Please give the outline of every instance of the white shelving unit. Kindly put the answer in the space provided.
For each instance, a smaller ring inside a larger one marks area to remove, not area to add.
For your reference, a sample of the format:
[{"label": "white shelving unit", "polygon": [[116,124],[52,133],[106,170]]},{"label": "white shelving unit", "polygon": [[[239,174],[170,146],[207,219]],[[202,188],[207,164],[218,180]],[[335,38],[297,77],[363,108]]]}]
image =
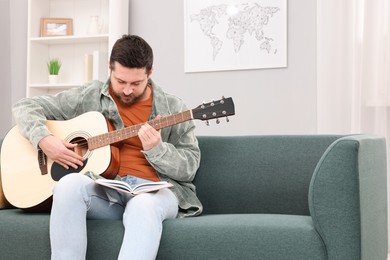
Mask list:
[{"label": "white shelving unit", "polygon": [[[28,0],[28,31],[27,54],[27,83],[26,96],[32,96],[53,93],[66,89],[79,86],[85,83],[85,54],[91,54],[95,51],[106,53],[108,58],[113,44],[119,38],[124,34],[128,33],[128,22],[129,0]],[[73,22],[73,34],[68,36],[57,36],[41,37],[41,18],[71,18]],[[46,64],[49,58],[60,58],[62,65],[59,75],[59,82],[56,84],[49,84]],[[100,34],[89,34],[88,31],[91,16],[99,16],[102,20],[102,27]],[[108,76],[108,59],[103,61],[107,71]]]}]

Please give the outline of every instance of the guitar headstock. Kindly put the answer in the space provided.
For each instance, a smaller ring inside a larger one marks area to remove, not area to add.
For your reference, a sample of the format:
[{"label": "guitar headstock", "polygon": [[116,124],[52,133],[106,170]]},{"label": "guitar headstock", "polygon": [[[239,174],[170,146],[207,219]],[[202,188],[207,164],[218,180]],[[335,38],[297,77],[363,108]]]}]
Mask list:
[{"label": "guitar headstock", "polygon": [[226,117],[228,122],[229,121],[227,117],[235,114],[234,105],[232,98],[224,98],[224,96],[221,100],[213,101],[208,103],[204,103],[192,110],[193,118],[205,121],[206,121],[208,125],[208,120],[213,119],[217,119],[217,123],[220,123],[219,122],[218,118],[222,117]]}]

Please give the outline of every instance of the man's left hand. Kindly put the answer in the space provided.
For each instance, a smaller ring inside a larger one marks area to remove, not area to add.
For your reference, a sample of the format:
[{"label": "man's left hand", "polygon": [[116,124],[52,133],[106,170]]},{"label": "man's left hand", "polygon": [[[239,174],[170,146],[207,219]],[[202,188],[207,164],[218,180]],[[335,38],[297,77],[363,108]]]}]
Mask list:
[{"label": "man's left hand", "polygon": [[[143,148],[144,152],[150,150],[160,144],[161,140],[161,130],[157,130],[147,123],[145,123],[140,129],[138,133],[138,137],[140,138]],[[160,116],[157,116],[156,119],[160,119]]]}]

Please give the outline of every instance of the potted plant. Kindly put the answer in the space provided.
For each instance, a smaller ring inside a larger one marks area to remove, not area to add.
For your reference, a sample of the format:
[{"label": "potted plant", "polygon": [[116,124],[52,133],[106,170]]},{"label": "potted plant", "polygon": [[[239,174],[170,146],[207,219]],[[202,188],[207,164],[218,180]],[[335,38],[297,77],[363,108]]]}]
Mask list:
[{"label": "potted plant", "polygon": [[54,59],[49,59],[48,63],[47,61],[47,66],[49,74],[49,80],[50,84],[54,84],[58,82],[58,77],[60,69],[62,65],[62,64],[59,58],[52,58]]}]

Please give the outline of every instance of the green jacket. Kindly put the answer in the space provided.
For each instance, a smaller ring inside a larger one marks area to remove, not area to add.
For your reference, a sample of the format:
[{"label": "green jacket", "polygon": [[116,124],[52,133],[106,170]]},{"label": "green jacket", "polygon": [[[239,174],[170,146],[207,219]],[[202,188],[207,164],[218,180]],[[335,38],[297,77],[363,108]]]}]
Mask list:
[{"label": "green jacket", "polygon": [[[48,95],[25,98],[16,103],[13,109],[13,113],[22,135],[28,139],[36,147],[42,138],[51,134],[45,126],[46,120],[68,120],[89,111],[99,111],[118,129],[124,128],[124,124],[117,110],[116,105],[108,91],[109,82],[92,81],[83,86],[64,91],[54,95]],[[177,197],[179,202],[179,217],[194,216],[202,213],[202,206],[196,195],[195,187],[192,183],[200,162],[200,152],[194,130],[194,124],[191,120],[180,124],[165,128],[161,130],[162,144],[148,151],[142,151],[151,165],[156,169],[160,178],[175,185],[171,189]],[[154,119],[157,115],[166,116],[188,110],[182,100],[172,95],[166,93],[150,79],[153,91],[153,104],[150,119]]]}]

